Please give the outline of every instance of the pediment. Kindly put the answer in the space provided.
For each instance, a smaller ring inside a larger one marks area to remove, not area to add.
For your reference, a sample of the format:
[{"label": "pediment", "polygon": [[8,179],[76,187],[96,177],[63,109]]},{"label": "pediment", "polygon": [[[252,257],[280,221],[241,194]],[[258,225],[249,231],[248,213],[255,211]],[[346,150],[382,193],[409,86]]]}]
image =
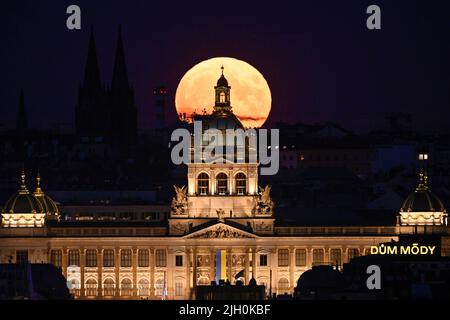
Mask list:
[{"label": "pediment", "polygon": [[184,238],[190,239],[199,238],[211,239],[218,238],[256,238],[257,236],[249,232],[233,227],[221,222],[205,228],[196,231],[191,233],[184,236]]}]

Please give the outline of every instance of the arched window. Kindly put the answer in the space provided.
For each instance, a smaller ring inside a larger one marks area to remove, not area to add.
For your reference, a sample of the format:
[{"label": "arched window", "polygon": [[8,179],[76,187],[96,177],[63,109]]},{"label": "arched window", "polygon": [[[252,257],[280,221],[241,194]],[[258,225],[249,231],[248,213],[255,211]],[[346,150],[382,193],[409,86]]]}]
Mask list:
[{"label": "arched window", "polygon": [[155,295],[158,296],[162,296],[163,294],[164,289],[165,291],[164,284],[164,279],[160,278],[155,283]]},{"label": "arched window", "polygon": [[121,281],[121,296],[132,296],[132,282],[130,279],[126,278]]},{"label": "arched window", "polygon": [[219,173],[216,178],[217,184],[217,194],[221,195],[225,195],[227,193],[228,189],[228,178],[226,174],[224,173]]},{"label": "arched window", "polygon": [[115,294],[115,284],[113,279],[109,278],[108,278],[104,280],[103,285],[103,295],[106,296],[114,296]]},{"label": "arched window", "polygon": [[224,92],[220,92],[219,97],[219,102],[221,103],[225,103],[226,101],[226,96]]},{"label": "arched window", "polygon": [[184,289],[183,282],[180,280],[179,280],[175,282],[175,296],[184,296]]},{"label": "arched window", "polygon": [[235,176],[236,188],[236,194],[241,195],[242,195],[246,194],[247,190],[246,191],[247,186],[247,182],[246,175],[243,173],[239,173]]},{"label": "arched window", "polygon": [[148,280],[144,278],[145,279],[141,279],[138,284],[139,294],[139,296],[149,296],[149,282]]},{"label": "arched window", "polygon": [[86,296],[97,296],[97,281],[94,279],[88,279],[86,283]]},{"label": "arched window", "polygon": [[289,289],[289,280],[285,278],[281,278],[278,283],[278,294],[281,294],[288,293]]},{"label": "arched window", "polygon": [[71,279],[70,282],[70,293],[77,297],[81,296],[80,295],[80,281],[77,279]]},{"label": "arched window", "polygon": [[202,173],[198,175],[197,182],[197,193],[201,195],[207,195],[209,192],[209,178],[208,174],[204,173]]}]

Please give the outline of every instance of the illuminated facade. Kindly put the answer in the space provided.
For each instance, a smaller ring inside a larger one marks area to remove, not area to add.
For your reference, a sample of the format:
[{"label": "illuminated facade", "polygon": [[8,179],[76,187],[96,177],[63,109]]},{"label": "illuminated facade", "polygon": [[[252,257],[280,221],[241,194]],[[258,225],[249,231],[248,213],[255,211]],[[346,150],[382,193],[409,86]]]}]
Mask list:
[{"label": "illuminated facade", "polygon": [[[302,273],[316,265],[326,264],[340,267],[355,256],[369,254],[371,246],[397,239],[403,234],[431,232],[443,234],[442,254],[448,255],[450,246],[448,239],[449,229],[443,215],[426,226],[413,220],[404,220],[401,210],[401,223],[389,226],[315,226],[276,226],[276,209],[270,195],[270,185],[260,189],[258,182],[258,163],[213,162],[209,163],[191,162],[188,166],[187,187],[175,187],[176,195],[172,201],[169,220],[163,223],[155,221],[144,222],[128,221],[115,222],[101,221],[66,221],[59,218],[60,214],[57,207],[39,186],[33,195],[26,189],[24,172],[20,190],[7,203],[2,213],[2,227],[0,231],[0,263],[29,261],[33,263],[52,263],[61,269],[77,299],[194,299],[196,286],[208,285],[217,278],[217,256],[225,257],[221,279],[235,283],[238,279],[247,284],[253,277],[258,284],[265,284],[266,295],[292,293],[298,279]],[[216,85],[216,107],[205,126],[221,129],[243,127],[232,112],[229,99],[230,88],[223,74]],[[413,215],[414,206],[407,213]]]}]

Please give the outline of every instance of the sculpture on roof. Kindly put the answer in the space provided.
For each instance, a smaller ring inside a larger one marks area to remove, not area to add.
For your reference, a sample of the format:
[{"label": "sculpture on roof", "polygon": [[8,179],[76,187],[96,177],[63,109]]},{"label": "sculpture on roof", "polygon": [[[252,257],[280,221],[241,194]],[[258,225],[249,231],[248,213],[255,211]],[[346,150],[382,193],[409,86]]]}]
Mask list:
[{"label": "sculpture on roof", "polygon": [[187,207],[187,190],[186,186],[180,187],[173,185],[176,195],[172,200],[171,206],[171,210],[172,214],[176,215],[180,215],[185,214]]},{"label": "sculpture on roof", "polygon": [[259,195],[255,196],[254,199],[254,204],[253,213],[255,214],[262,215],[260,214],[268,215],[272,215],[273,213],[274,203],[270,196],[271,186],[267,185],[263,188],[259,187],[260,191]]}]

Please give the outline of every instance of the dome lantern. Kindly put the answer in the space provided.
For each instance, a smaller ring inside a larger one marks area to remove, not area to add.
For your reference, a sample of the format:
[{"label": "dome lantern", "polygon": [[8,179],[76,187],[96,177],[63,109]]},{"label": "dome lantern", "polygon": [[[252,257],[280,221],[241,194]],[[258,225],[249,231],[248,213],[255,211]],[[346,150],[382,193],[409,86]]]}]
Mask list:
[{"label": "dome lantern", "polygon": [[216,86],[214,87],[215,91],[215,103],[214,110],[217,111],[230,111],[231,109],[230,98],[230,92],[231,88],[228,84],[228,82],[224,75],[224,69],[223,64],[221,68],[222,73],[220,77],[217,82]]}]

